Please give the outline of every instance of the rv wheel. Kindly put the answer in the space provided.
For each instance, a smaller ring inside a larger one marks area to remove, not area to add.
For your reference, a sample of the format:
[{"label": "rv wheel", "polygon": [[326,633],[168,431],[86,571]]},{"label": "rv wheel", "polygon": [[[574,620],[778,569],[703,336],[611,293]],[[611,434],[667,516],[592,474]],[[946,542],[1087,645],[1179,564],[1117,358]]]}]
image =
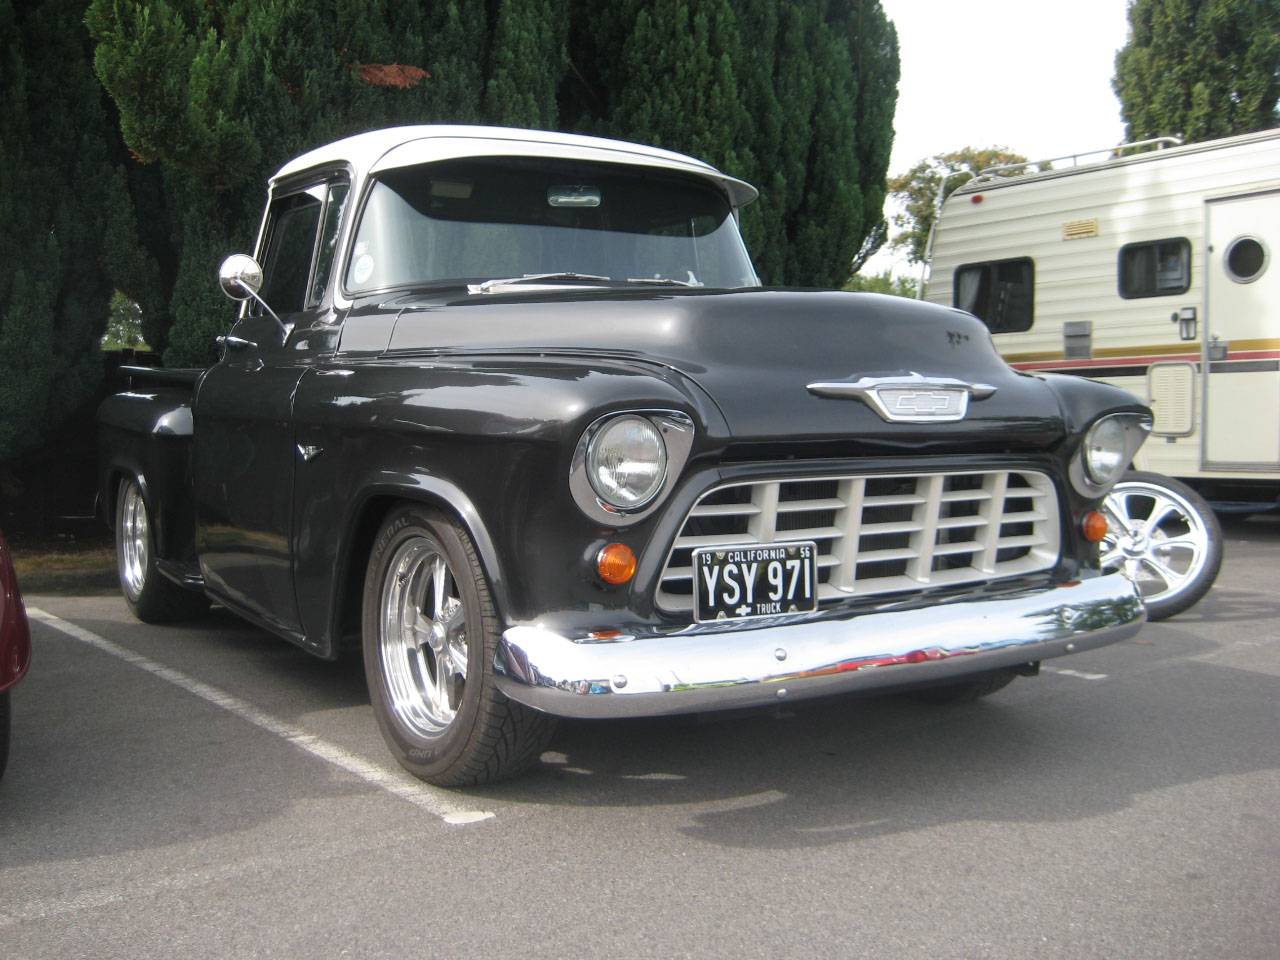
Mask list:
[{"label": "rv wheel", "polygon": [[1120,571],[1139,586],[1150,620],[1162,620],[1189,609],[1208,591],[1216,579],[1222,559],[1222,536],[1218,520],[1204,499],[1180,481],[1154,473],[1132,471],[1107,496],[1102,506],[1110,529],[1102,545],[1103,570]]}]

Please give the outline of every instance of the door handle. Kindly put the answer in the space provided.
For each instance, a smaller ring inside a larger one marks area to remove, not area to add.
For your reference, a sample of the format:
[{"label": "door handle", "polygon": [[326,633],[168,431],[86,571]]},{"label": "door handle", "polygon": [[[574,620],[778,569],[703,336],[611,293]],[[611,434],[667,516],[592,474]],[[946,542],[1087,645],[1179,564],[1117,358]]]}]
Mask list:
[{"label": "door handle", "polygon": [[257,343],[243,338],[231,335],[223,335],[216,338],[217,344],[233,350],[242,350],[251,347],[257,348]]}]

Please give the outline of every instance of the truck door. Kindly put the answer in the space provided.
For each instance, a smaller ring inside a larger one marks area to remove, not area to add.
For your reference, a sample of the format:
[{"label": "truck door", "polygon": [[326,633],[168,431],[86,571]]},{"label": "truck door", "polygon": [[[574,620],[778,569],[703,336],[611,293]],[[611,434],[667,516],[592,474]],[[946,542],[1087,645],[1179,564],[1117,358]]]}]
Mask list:
[{"label": "truck door", "polygon": [[1280,190],[1208,201],[1206,212],[1207,231],[1205,348],[1209,362],[1205,366],[1205,466],[1212,469],[1275,470],[1280,464],[1280,270],[1275,260],[1280,249]]},{"label": "truck door", "polygon": [[203,376],[193,405],[196,497],[200,564],[209,592],[278,631],[296,635],[301,628],[293,577],[294,546],[292,529],[294,469],[299,454],[294,439],[293,404],[297,384],[318,359],[331,355],[336,337],[321,335],[333,319],[326,289],[347,184],[332,179],[274,192],[258,257],[263,269],[262,299],[273,308],[286,329],[251,299],[227,339],[224,358]]}]

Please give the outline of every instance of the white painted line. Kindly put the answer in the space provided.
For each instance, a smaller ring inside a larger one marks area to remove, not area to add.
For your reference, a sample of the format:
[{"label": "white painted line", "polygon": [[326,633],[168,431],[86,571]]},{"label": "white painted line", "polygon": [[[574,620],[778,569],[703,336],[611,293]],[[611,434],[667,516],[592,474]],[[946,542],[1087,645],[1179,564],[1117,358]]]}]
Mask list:
[{"label": "white painted line", "polygon": [[195,695],[361,779],[417,806],[451,824],[468,824],[493,818],[495,813],[468,809],[455,803],[451,794],[371,763],[329,742],[262,711],[240,698],[159,663],[38,608],[27,607],[28,618],[45,624],[69,637],[109,654]]},{"label": "white painted line", "polygon": [[1066,668],[1045,667],[1041,666],[1043,670],[1054,674],[1074,677],[1087,680],[1103,680],[1108,678],[1109,675],[1084,672]]}]

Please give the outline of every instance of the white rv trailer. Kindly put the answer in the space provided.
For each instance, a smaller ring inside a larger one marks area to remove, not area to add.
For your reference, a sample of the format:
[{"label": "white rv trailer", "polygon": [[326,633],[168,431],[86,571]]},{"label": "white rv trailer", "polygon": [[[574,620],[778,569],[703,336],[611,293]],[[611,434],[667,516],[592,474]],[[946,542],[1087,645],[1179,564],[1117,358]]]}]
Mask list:
[{"label": "white rv trailer", "polygon": [[1041,173],[993,168],[957,189],[942,207],[932,240],[927,299],[969,310],[985,321],[1000,352],[1015,369],[1083,375],[1125,387],[1149,403],[1155,416],[1153,435],[1133,464],[1137,471],[1106,501],[1113,528],[1104,545],[1103,561],[1142,583],[1152,618],[1172,615],[1195,603],[1215,578],[1222,553],[1217,522],[1197,492],[1221,510],[1249,512],[1280,508],[1280,129],[1123,156],[1105,150],[1096,162],[1079,162],[1088,155],[1038,162]]},{"label": "white rv trailer", "polygon": [[988,324],[998,349],[1015,368],[1031,372],[1052,371],[1082,375],[1121,385],[1149,402],[1156,417],[1152,436],[1134,466],[1184,480],[1211,500],[1274,507],[1280,494],[1280,129],[1021,175],[983,174],[956,190],[944,205],[935,231],[927,299],[973,311]]}]

